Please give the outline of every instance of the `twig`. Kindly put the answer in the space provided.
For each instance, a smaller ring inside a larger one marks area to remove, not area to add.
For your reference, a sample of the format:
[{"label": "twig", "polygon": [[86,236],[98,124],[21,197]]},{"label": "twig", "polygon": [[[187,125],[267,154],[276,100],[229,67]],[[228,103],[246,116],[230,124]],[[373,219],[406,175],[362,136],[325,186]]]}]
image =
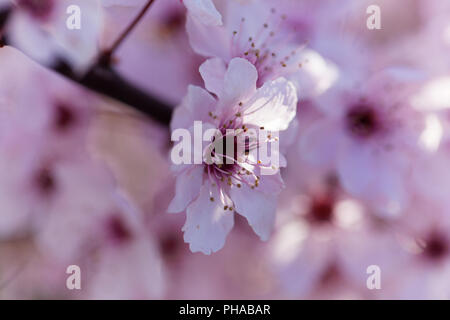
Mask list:
[{"label": "twig", "polygon": [[130,24],[122,33],[116,40],[113,44],[110,49],[104,51],[102,55],[100,56],[99,63],[100,64],[108,66],[110,65],[111,59],[113,54],[128,36],[143,17],[150,7],[153,4],[154,0],[149,0],[139,13]]},{"label": "twig", "polygon": [[150,117],[164,125],[169,126],[172,113],[172,107],[150,95],[144,91],[128,82],[112,69],[99,65],[94,66],[87,74],[80,78],[74,73],[69,65],[61,59],[57,64],[52,67],[53,70],[91,90],[115,99],[128,105]]}]

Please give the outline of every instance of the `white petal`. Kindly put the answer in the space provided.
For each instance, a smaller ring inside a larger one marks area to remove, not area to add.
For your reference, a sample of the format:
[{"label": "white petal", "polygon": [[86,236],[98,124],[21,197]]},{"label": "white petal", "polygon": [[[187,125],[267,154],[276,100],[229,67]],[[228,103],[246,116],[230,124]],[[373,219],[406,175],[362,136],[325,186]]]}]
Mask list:
[{"label": "white petal", "polygon": [[174,112],[171,123],[171,130],[179,128],[188,128],[192,125],[195,120],[204,121],[210,120],[208,113],[215,110],[214,109],[216,102],[215,98],[212,95],[202,88],[197,86],[189,85],[187,94],[184,98],[181,104],[177,108]]},{"label": "white petal", "polygon": [[188,14],[186,26],[186,29],[191,46],[196,53],[208,57],[217,57],[221,58],[225,61],[229,61],[231,57],[231,37],[224,28],[215,26],[207,26],[192,18]]},{"label": "white petal", "polygon": [[290,74],[289,79],[294,82],[301,93],[302,91],[302,98],[313,98],[324,93],[327,90],[339,79],[339,70],[336,65],[322,57],[321,55],[314,51],[309,49],[305,49],[300,52],[298,58],[299,62],[309,61],[303,64],[301,70],[298,70],[298,63],[290,63],[289,66],[293,66],[293,72],[288,74]]},{"label": "white petal", "polygon": [[183,211],[189,203],[197,197],[200,191],[202,185],[203,179],[203,173],[204,169],[203,166],[193,166],[193,168],[186,170],[180,174],[177,178],[176,182],[176,186],[175,197],[171,202],[168,208],[168,213],[175,213]]},{"label": "white petal", "polygon": [[212,187],[207,181],[202,187],[198,198],[187,208],[186,215],[186,221],[183,227],[184,235],[184,242],[189,243],[191,252],[202,252],[205,254],[210,254],[217,251],[223,247],[227,236],[234,224],[234,219],[233,212],[228,210],[224,210],[224,206],[219,198],[217,187]]},{"label": "white petal", "polygon": [[275,174],[271,175],[261,175],[260,178],[258,189],[261,192],[271,195],[275,195],[279,194],[284,187],[284,182],[279,171]]},{"label": "white petal", "polygon": [[234,203],[236,211],[247,219],[249,224],[262,241],[267,241],[273,229],[275,220],[276,204],[276,197],[268,195],[252,189],[246,185],[244,185],[240,188],[233,187],[230,192],[230,196]]},{"label": "white petal", "polygon": [[202,77],[205,83],[205,86],[207,90],[215,94],[220,98],[224,85],[224,79],[226,71],[226,66],[223,60],[219,58],[212,58],[207,60],[200,66],[199,70]]},{"label": "white petal", "polygon": [[197,19],[202,23],[208,26],[218,26],[222,25],[222,18],[220,13],[216,9],[212,0],[182,0],[187,9],[190,15]]},{"label": "white petal", "polygon": [[258,127],[263,127],[267,130],[276,131],[286,130],[296,114],[297,98],[296,89],[292,83],[283,78],[279,78],[273,81],[267,82],[258,90],[256,94],[246,105],[243,118],[244,124],[254,125]]},{"label": "white petal", "polygon": [[255,94],[256,90],[256,85],[258,74],[255,66],[246,60],[241,58],[233,58],[230,62],[227,70],[225,74],[224,85],[224,93],[222,98],[228,103],[235,103],[240,101],[245,100]]}]

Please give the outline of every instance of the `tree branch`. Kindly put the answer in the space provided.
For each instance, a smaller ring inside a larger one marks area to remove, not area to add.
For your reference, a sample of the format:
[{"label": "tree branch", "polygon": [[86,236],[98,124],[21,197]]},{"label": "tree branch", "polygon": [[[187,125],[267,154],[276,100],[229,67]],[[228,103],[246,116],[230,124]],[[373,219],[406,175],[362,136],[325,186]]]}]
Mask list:
[{"label": "tree branch", "polygon": [[146,4],[140,11],[138,14],[128,26],[120,35],[113,44],[110,49],[106,50],[100,57],[98,64],[110,65],[111,59],[113,54],[128,36],[144,16],[152,4],[153,4],[154,0],[148,0]]},{"label": "tree branch", "polygon": [[172,114],[172,107],[164,103],[135,86],[130,83],[113,70],[99,64],[94,66],[87,74],[80,78],[76,76],[69,65],[61,59],[52,69],[62,75],[95,92],[108,96],[128,105],[150,117],[162,124],[168,126],[170,122]]}]

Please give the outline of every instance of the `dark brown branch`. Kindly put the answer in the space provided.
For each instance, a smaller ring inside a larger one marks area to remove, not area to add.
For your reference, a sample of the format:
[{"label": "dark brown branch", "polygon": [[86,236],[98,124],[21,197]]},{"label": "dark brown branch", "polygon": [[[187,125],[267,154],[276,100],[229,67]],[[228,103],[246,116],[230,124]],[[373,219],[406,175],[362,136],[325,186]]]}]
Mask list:
[{"label": "dark brown branch", "polygon": [[164,103],[135,86],[131,84],[112,69],[98,65],[94,66],[87,74],[80,78],[75,75],[69,65],[61,60],[58,64],[52,67],[53,70],[95,92],[108,96],[128,105],[141,112],[162,124],[168,126],[172,115],[172,107]]},{"label": "dark brown branch", "polygon": [[0,48],[4,46],[6,42],[6,39],[3,33],[3,30],[10,15],[11,11],[12,10],[8,7],[5,7],[0,9]]}]

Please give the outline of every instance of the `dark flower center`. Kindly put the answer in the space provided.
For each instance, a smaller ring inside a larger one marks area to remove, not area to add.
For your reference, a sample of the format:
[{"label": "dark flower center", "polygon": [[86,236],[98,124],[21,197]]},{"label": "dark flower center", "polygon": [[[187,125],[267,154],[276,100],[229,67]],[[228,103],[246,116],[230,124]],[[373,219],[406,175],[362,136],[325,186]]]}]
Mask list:
[{"label": "dark flower center", "polygon": [[161,36],[169,36],[177,34],[180,31],[184,30],[185,23],[186,19],[186,15],[184,11],[183,10],[179,10],[178,9],[172,11],[165,16],[161,22],[161,24],[159,28]]},{"label": "dark flower center", "polygon": [[53,174],[49,168],[41,168],[37,173],[35,179],[35,183],[39,191],[43,194],[48,195],[52,193],[53,193],[56,188],[56,184],[54,175]]},{"label": "dark flower center", "polygon": [[115,215],[111,217],[110,217],[107,223],[107,230],[110,238],[114,243],[121,244],[129,241],[132,237],[132,233],[131,231],[120,216],[116,215]]},{"label": "dark flower center", "polygon": [[313,222],[318,223],[330,222],[332,220],[333,216],[334,200],[330,197],[324,196],[322,197],[317,197],[313,199],[310,208],[309,213],[309,217]]},{"label": "dark flower center", "polygon": [[55,111],[54,125],[57,130],[60,131],[66,131],[69,129],[76,123],[77,119],[75,112],[69,107],[65,105],[61,104],[62,105],[58,105]]},{"label": "dark flower center", "polygon": [[173,31],[183,29],[185,25],[185,13],[181,10],[176,10],[167,15],[164,21],[164,24],[166,28]]},{"label": "dark flower center", "polygon": [[447,254],[448,250],[448,245],[446,239],[442,236],[438,234],[433,234],[428,240],[426,243],[426,247],[424,249],[424,254],[429,258],[432,260],[439,260]]},{"label": "dark flower center", "polygon": [[182,248],[182,243],[181,239],[178,238],[176,234],[170,233],[168,233],[161,237],[159,244],[161,253],[166,259],[171,260],[175,258]]},{"label": "dark flower center", "polygon": [[245,136],[245,140],[241,139],[236,135],[226,135],[225,129],[221,131],[222,136],[212,138],[212,142],[215,147],[210,154],[214,157],[216,157],[221,160],[212,164],[210,170],[214,170],[217,176],[228,176],[229,173],[233,173],[235,169],[240,169],[238,165],[238,152],[244,152],[245,155],[248,155],[249,151],[249,138]]},{"label": "dark flower center", "polygon": [[347,127],[350,132],[355,136],[359,137],[364,138],[371,136],[379,129],[379,125],[376,113],[372,107],[364,105],[358,105],[350,109],[346,116]]},{"label": "dark flower center", "polygon": [[339,268],[336,263],[330,263],[325,269],[322,273],[320,279],[320,284],[326,286],[327,286],[336,282],[340,279],[341,275]]}]

